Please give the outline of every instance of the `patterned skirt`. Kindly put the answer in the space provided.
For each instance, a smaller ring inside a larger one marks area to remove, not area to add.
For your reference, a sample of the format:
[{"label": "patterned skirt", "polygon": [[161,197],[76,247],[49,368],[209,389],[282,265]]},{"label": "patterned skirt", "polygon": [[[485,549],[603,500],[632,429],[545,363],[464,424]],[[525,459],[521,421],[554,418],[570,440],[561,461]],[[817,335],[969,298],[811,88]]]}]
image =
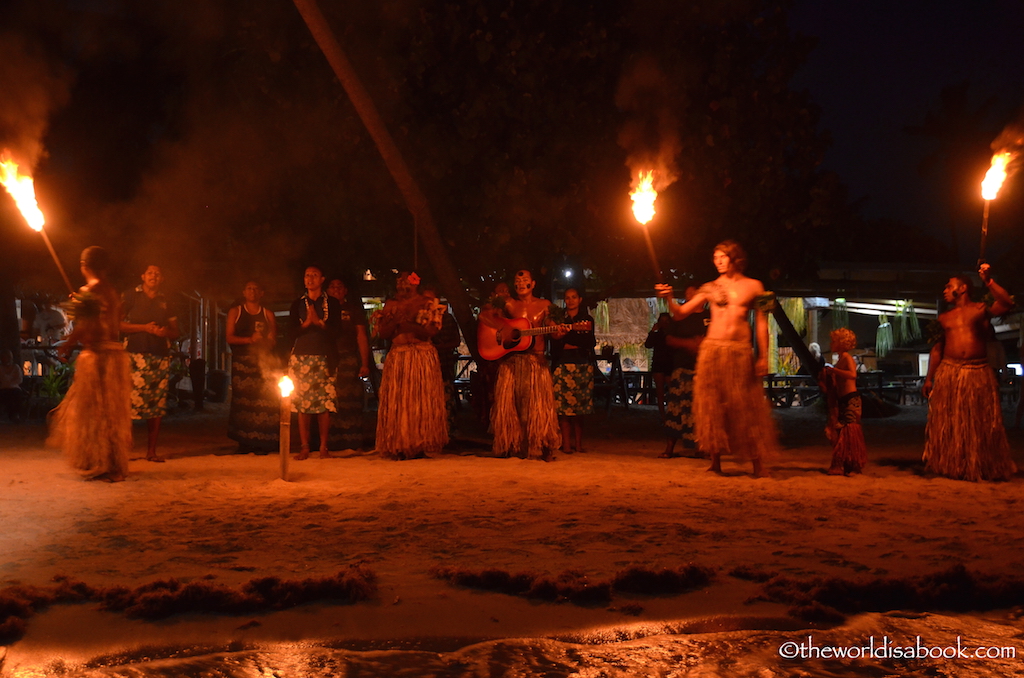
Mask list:
[{"label": "patterned skirt", "polygon": [[143,353],[128,353],[132,368],[132,387],[131,402],[132,420],[146,420],[160,418],[166,414],[170,371],[170,357]]},{"label": "patterned skirt", "polygon": [[319,414],[336,411],[336,396],[334,379],[328,367],[327,358],[321,355],[291,355],[289,361],[289,371],[294,387],[292,398],[292,411],[302,414]]},{"label": "patterned skirt", "polygon": [[696,449],[697,447],[692,407],[695,371],[677,367],[672,373],[666,385],[665,396],[665,415],[664,424],[667,436],[674,439],[682,440],[685,449]]},{"label": "patterned skirt", "polygon": [[866,445],[861,425],[862,405],[861,396],[856,392],[837,397],[835,413],[830,412],[829,420],[826,430],[826,435],[834,447],[830,467],[834,469],[843,469],[844,473],[860,473],[867,464],[867,456]]},{"label": "patterned skirt", "polygon": [[328,447],[332,450],[356,450],[362,448],[365,442],[363,432],[363,406],[364,386],[358,375],[360,367],[360,360],[357,354],[347,351],[340,354],[335,384],[336,398],[336,411],[331,414],[328,438]]},{"label": "patterned skirt", "polygon": [[376,436],[376,448],[384,458],[399,460],[413,458],[439,452],[449,442],[444,395],[439,362],[435,347],[429,342],[393,346],[385,358],[379,397]]},{"label": "patterned skirt", "polygon": [[270,451],[278,449],[280,419],[280,391],[277,385],[273,369],[264,354],[232,354],[231,373],[231,399],[228,423],[228,437],[238,442],[241,447]]},{"label": "patterned skirt", "polygon": [[579,364],[567,363],[556,366],[552,375],[554,396],[558,413],[562,416],[569,416],[588,415],[593,413],[594,367],[590,364]]},{"label": "patterned skirt", "polygon": [[91,478],[106,474],[123,477],[128,475],[129,455],[133,447],[130,400],[132,388],[128,357],[117,342],[109,342],[110,346],[96,350],[83,350],[76,359],[74,379],[60,406],[51,413],[50,445],[62,449],[71,466],[84,477]]}]

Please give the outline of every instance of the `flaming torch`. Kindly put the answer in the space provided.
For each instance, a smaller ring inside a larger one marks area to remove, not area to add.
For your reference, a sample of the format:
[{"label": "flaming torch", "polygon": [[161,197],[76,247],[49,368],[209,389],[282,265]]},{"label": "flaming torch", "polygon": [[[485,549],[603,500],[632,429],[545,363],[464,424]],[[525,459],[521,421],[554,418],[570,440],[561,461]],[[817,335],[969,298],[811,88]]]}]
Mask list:
[{"label": "flaming torch", "polygon": [[279,435],[280,469],[281,480],[288,481],[288,464],[290,449],[291,398],[293,383],[289,376],[285,375],[279,380],[278,385],[281,392],[280,426]]},{"label": "flaming torch", "polygon": [[983,220],[982,227],[980,247],[979,265],[985,262],[985,253],[990,203],[995,199],[1007,176],[1007,169],[1014,156],[1010,151],[1004,151],[994,155],[989,169],[982,183],[982,196],[984,200]]},{"label": "flaming torch", "polygon": [[663,280],[651,238],[647,226],[655,214],[654,203],[658,194],[653,185],[654,170],[650,171],[639,173],[639,182],[636,188],[630,192],[630,197],[633,202],[632,208],[634,216],[641,226],[645,237],[646,243],[657,280],[660,284]]},{"label": "flaming torch", "polygon": [[71,294],[75,291],[44,229],[45,219],[39,207],[35,195],[33,177],[21,173],[17,162],[13,160],[9,151],[5,150],[0,157],[0,181],[14,200],[16,205],[30,227],[41,234],[44,241]]}]

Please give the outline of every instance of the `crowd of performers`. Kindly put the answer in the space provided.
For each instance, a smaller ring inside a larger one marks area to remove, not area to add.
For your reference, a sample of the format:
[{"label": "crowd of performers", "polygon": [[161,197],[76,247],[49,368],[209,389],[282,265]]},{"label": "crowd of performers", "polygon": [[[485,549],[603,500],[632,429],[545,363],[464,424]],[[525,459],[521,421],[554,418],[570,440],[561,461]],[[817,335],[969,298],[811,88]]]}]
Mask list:
[{"label": "crowd of performers", "polygon": [[[713,250],[717,279],[686,291],[681,305],[670,285],[655,286],[668,307],[649,336],[659,407],[670,438],[662,457],[687,456],[711,459],[709,471],[721,473],[723,456],[750,461],[754,476],[765,476],[778,453],[778,440],[763,387],[768,347],[768,296],[760,282],[745,275],[746,255],[735,241],[724,241]],[[160,291],[161,269],[149,265],[137,290],[120,297],[107,280],[109,257],[101,247],[84,250],[80,264],[86,283],[70,304],[75,326],[62,351],[66,354],[80,344],[74,382],[52,417],[51,441],[65,450],[73,466],[89,479],[124,480],[132,445],[131,418],[148,421],[147,460],[164,461],[155,451],[161,418],[166,408],[170,343],[178,334],[177,321]],[[594,326],[577,289],[566,290],[563,309],[535,295],[536,282],[528,270],[517,271],[511,290],[502,283],[482,306],[479,318],[481,393],[493,438],[493,454],[551,461],[556,453],[584,452],[582,417],[592,413],[596,363]],[[943,293],[949,308],[938,317],[944,333],[934,347],[922,393],[930,399],[924,460],[928,471],[963,480],[1001,480],[1015,473],[1002,420],[997,383],[985,354],[991,319],[1010,310],[1014,302],[982,264],[978,273],[996,302],[990,306],[971,300],[972,282],[966,277],[951,277]],[[460,331],[433,287],[421,285],[417,273],[403,272],[397,277],[397,292],[373,317],[375,335],[390,342],[379,386],[375,449],[384,459],[417,459],[441,452],[453,434],[457,402],[454,381]],[[296,388],[291,400],[298,422],[300,446],[296,459],[308,459],[314,443],[322,459],[333,450],[369,448],[363,433],[363,381],[373,368],[367,318],[358,299],[349,300],[341,280],[327,281],[321,268],[312,265],[304,271],[305,293],[291,304],[287,327],[291,342],[287,368]],[[251,280],[243,290],[243,301],[227,313],[227,340],[232,349],[232,393],[228,433],[242,452],[264,453],[278,449],[280,395],[275,378],[283,371],[274,349],[279,332],[274,314],[262,305],[263,288]],[[834,451],[828,474],[860,473],[867,462],[852,350],[857,339],[849,329],[837,329],[830,335],[836,362],[816,370],[830,409],[826,432]]]}]

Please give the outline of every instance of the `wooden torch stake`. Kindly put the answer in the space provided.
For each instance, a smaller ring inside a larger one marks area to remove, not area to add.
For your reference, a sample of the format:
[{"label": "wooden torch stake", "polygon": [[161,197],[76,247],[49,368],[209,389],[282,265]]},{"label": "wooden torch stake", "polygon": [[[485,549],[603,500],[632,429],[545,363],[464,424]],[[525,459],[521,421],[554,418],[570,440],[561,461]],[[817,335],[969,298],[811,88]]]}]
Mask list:
[{"label": "wooden torch stake", "polygon": [[288,481],[288,470],[290,451],[291,395],[287,396],[282,396],[281,402],[280,419],[279,444],[280,460],[280,475],[282,480]]}]

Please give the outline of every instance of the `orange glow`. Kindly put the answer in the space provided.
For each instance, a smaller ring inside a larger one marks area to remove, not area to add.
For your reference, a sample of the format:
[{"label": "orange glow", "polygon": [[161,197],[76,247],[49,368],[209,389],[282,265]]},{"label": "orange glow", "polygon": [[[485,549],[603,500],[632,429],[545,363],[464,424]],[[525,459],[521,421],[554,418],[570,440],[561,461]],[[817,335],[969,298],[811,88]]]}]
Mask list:
[{"label": "orange glow", "polygon": [[1010,152],[1004,151],[993,156],[990,167],[982,183],[982,195],[984,199],[989,201],[995,199],[1007,176],[1007,167],[1014,157]]},{"label": "orange glow", "polygon": [[630,197],[633,202],[633,212],[635,217],[640,224],[646,225],[653,217],[655,213],[654,203],[657,197],[658,193],[653,187],[653,171],[639,173],[640,184],[630,193]]},{"label": "orange glow", "polygon": [[293,388],[293,383],[289,376],[285,375],[279,380],[278,385],[281,392],[282,398],[287,398],[292,394]]},{"label": "orange glow", "polygon": [[29,176],[21,173],[18,164],[11,157],[9,151],[5,151],[0,157],[0,181],[14,200],[16,205],[30,227],[40,233],[45,222],[45,218],[38,206],[35,195],[33,179]]}]

